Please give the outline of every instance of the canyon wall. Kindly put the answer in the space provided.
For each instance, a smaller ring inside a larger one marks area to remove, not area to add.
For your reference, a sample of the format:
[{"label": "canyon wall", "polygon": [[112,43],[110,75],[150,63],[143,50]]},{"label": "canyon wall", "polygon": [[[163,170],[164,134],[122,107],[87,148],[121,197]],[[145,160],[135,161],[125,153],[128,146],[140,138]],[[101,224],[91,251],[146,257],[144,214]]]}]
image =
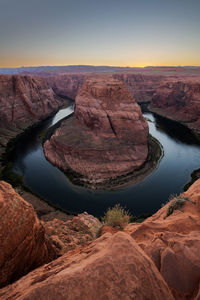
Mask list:
[{"label": "canyon wall", "polygon": [[63,100],[57,97],[56,96],[52,89],[47,83],[45,79],[35,77],[12,75],[14,76],[5,75],[0,76],[0,118],[1,126],[22,126],[25,124],[30,124],[35,122],[48,116],[52,112],[54,111],[61,105]]},{"label": "canyon wall", "polygon": [[28,76],[10,75],[0,75],[0,155],[5,152],[5,148],[9,140],[14,137],[28,127],[41,120],[49,116],[53,112],[57,110],[63,103],[63,99],[62,99],[55,94],[52,89],[47,83],[46,79]]},{"label": "canyon wall", "polygon": [[60,127],[44,145],[44,152],[47,158],[54,164],[65,171],[69,169],[80,175],[80,180],[91,183],[100,183],[105,180],[129,173],[143,165],[147,158],[148,152],[148,125],[146,121],[143,117],[140,108],[122,82],[115,79],[111,76],[99,76],[90,78],[86,81],[76,97],[74,116],[64,121]]},{"label": "canyon wall", "polygon": [[60,96],[63,97],[69,98],[74,100],[79,90],[82,86],[84,82],[89,75],[89,74],[76,73],[74,74],[62,74],[55,76],[50,76],[46,78],[47,81],[52,88],[55,93]]},{"label": "canyon wall", "polygon": [[113,77],[124,82],[126,87],[128,88],[135,99],[138,103],[141,102],[150,102],[154,93],[155,93],[156,89],[160,86],[162,81],[165,77],[162,75],[154,75],[140,74],[118,73],[113,75]]},{"label": "canyon wall", "polygon": [[[113,78],[123,81],[137,102],[147,102],[151,101],[153,95],[156,90],[160,85],[165,76],[157,75],[136,74],[126,73],[112,73]],[[91,74],[92,73],[78,73],[72,74],[59,74],[55,76],[50,76],[46,78],[49,84],[53,89],[56,94],[73,99],[75,98],[86,79],[91,77],[102,76],[109,76],[106,74],[103,75],[95,73]]]},{"label": "canyon wall", "polygon": [[159,88],[157,90],[152,99],[151,105],[149,106],[150,110],[166,117],[183,123],[190,128],[200,133],[200,81],[198,80],[189,81],[182,80],[184,81],[174,81],[166,82]]}]

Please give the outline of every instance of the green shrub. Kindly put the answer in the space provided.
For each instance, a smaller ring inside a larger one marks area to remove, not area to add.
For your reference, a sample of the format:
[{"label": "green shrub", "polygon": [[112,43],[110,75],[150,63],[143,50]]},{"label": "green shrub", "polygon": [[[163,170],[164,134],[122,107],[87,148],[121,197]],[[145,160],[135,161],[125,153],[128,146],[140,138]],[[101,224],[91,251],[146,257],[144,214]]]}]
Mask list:
[{"label": "green shrub", "polygon": [[105,215],[102,219],[102,222],[107,225],[108,225],[115,227],[120,227],[122,230],[129,222],[131,217],[128,211],[127,211],[118,204],[117,204],[113,207],[108,209]]},{"label": "green shrub", "polygon": [[166,217],[170,216],[174,211],[175,210],[181,210],[184,206],[185,202],[188,201],[192,202],[189,198],[181,196],[174,198],[171,202],[168,208],[166,215]]}]

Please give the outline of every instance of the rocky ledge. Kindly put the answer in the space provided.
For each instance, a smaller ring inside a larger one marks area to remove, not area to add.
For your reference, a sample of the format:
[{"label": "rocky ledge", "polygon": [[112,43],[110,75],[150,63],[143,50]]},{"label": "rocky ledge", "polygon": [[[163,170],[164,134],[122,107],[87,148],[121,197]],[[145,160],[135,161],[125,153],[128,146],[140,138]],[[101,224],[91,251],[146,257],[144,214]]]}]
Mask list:
[{"label": "rocky ledge", "polygon": [[[140,224],[136,223],[131,223],[122,231],[111,230],[107,232],[101,229],[102,236],[94,240],[96,233],[96,229],[100,224],[98,220],[87,214],[83,214],[76,218],[73,225],[71,219],[70,224],[72,238],[76,239],[74,232],[84,234],[87,238],[89,230],[94,238],[84,244],[78,244],[69,251],[68,250],[60,257],[51,262],[32,271],[14,283],[0,289],[0,299],[4,300],[11,299],[31,299],[115,299],[155,299],[198,300],[200,296],[199,282],[200,278],[200,179],[191,186],[189,190],[171,200],[155,214]],[[8,227],[7,236],[3,235],[4,230],[0,232],[4,263],[0,266],[2,271],[10,261],[10,267],[3,275],[10,274],[14,267],[17,272],[17,266],[28,264],[29,260],[28,253],[34,254],[34,251],[26,251],[33,245],[37,246],[37,250],[42,254],[36,259],[42,259],[44,251],[45,239],[41,245],[41,239],[37,240],[33,234],[26,240],[25,255],[21,255],[19,261],[13,259],[22,247],[24,242],[17,247],[12,245],[24,232],[37,233],[39,224],[37,219],[32,217],[34,213],[31,207],[13,191],[11,187],[2,182],[0,186],[1,194],[1,211],[6,212],[5,202],[9,202],[16,206],[16,201],[13,202],[13,196],[18,199],[17,205],[26,208],[26,215],[22,209],[15,211],[9,209],[7,214],[1,214],[1,223]],[[54,230],[54,242],[50,241],[50,246],[55,245],[56,238],[67,245],[67,241],[63,239],[63,227],[59,226],[50,226],[50,230]],[[33,219],[35,227],[26,226]],[[13,215],[15,226],[10,219]],[[19,226],[23,226],[23,230],[17,230]],[[85,225],[87,230],[82,231]],[[8,191],[6,195],[5,187]],[[45,233],[49,229],[45,228]]]},{"label": "rocky ledge", "polygon": [[75,100],[75,109],[74,116],[64,121],[51,137],[44,145],[44,151],[45,155],[49,161],[66,172],[71,170],[74,176],[78,177],[81,182],[96,185],[117,177],[122,176],[139,168],[144,164],[148,156],[148,125],[146,121],[143,117],[139,106],[121,81],[119,81],[110,76],[98,77],[88,79],[83,85]]}]

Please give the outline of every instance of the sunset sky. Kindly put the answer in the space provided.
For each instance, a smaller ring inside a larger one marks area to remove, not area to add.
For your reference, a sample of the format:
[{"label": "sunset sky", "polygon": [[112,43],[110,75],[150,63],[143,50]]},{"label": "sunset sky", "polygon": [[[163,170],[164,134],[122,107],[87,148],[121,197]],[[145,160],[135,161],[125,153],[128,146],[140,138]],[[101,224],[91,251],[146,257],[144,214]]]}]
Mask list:
[{"label": "sunset sky", "polygon": [[38,66],[43,65],[68,65],[73,64],[131,66],[166,65],[187,65],[200,66],[200,0],[0,0],[0,67]]}]

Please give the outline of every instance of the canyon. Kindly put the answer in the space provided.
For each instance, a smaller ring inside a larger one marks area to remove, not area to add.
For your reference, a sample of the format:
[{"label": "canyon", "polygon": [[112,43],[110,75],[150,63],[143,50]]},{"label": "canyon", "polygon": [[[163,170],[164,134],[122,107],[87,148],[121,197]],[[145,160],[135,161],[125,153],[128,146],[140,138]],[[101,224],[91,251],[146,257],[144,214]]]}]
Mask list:
[{"label": "canyon", "polygon": [[[20,189],[15,190],[6,182],[0,180],[0,299],[78,299],[172,299],[183,300],[200,298],[200,251],[200,179],[194,182],[188,190],[172,199],[154,214],[141,223],[131,222],[122,230],[106,226],[95,217],[85,212],[75,216],[66,214],[50,207],[35,195]],[[99,184],[109,183],[114,179],[141,168],[149,157],[149,147],[148,126],[136,102],[146,102],[150,111],[183,124],[199,135],[200,130],[199,113],[200,89],[198,69],[174,68],[145,68],[141,70],[102,69],[103,75],[96,69],[74,68],[69,69],[55,70],[23,70],[24,74],[12,75],[0,75],[0,148],[1,162],[5,169],[5,155],[9,141],[58,110],[66,102],[66,98],[76,99],[74,116],[63,120],[44,142],[44,151],[47,159],[76,179],[78,184],[83,183],[94,187]]]},{"label": "canyon", "polygon": [[75,99],[75,109],[74,116],[64,121],[59,128],[44,145],[44,152],[49,161],[60,168],[65,171],[69,169],[80,175],[79,180],[83,182],[94,184],[103,182],[109,179],[130,173],[142,166],[146,161],[148,154],[148,126],[146,121],[143,117],[140,108],[130,93],[125,87],[122,82],[115,79],[111,76],[99,76],[87,79]]}]

